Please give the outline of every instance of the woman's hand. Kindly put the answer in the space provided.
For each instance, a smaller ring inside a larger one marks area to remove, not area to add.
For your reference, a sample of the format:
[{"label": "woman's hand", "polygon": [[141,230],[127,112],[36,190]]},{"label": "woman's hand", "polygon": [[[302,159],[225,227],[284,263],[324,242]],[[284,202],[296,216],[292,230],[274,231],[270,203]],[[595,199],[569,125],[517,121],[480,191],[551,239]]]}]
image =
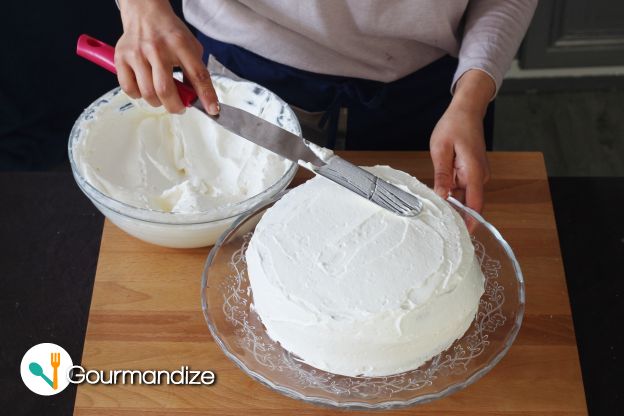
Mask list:
[{"label": "woman's hand", "polygon": [[135,99],[141,97],[151,105],[157,107],[163,104],[167,111],[174,113],[183,113],[185,108],[180,99],[172,77],[172,70],[176,65],[183,69],[185,78],[189,80],[207,112],[214,115],[219,111],[217,97],[208,71],[202,60],[202,46],[185,25],[175,14],[168,0],[119,0],[124,32],[117,43],[115,53],[115,64],[120,85],[127,94]]},{"label": "woman's hand", "polygon": [[434,191],[445,199],[449,193],[479,213],[483,206],[483,187],[490,177],[488,162],[486,156],[483,128],[483,119],[489,102],[495,91],[495,85],[490,76],[479,70],[470,70],[459,79],[451,104],[437,124],[430,139],[430,149],[435,171],[434,184]]}]

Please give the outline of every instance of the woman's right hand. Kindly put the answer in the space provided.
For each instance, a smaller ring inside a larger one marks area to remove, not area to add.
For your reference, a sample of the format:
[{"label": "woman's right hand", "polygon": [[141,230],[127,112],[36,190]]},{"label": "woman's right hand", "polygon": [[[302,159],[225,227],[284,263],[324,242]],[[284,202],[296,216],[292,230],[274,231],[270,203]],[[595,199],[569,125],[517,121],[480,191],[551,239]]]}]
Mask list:
[{"label": "woman's right hand", "polygon": [[116,44],[115,53],[115,63],[119,82],[122,88],[130,97],[137,98],[141,97],[151,105],[156,107],[163,105],[170,113],[181,113],[185,110],[173,80],[172,71],[177,66],[182,68],[185,78],[190,81],[204,107],[209,114],[216,115],[219,111],[218,100],[208,71],[202,60],[203,47],[186,26],[175,14],[168,0],[119,0],[124,33]]}]

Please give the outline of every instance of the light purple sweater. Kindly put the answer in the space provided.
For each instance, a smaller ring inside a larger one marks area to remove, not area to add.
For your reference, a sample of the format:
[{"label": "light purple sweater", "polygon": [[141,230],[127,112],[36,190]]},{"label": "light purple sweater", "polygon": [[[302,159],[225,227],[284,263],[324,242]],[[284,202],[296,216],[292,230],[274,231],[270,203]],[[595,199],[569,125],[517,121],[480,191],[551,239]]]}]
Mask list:
[{"label": "light purple sweater", "polygon": [[390,82],[410,74],[447,54],[459,57],[459,63],[451,88],[463,73],[474,68],[484,71],[494,79],[498,90],[529,24],[538,0],[184,0],[184,13],[187,20],[199,30],[208,36],[224,42],[235,44],[274,61],[311,72],[355,77]]}]

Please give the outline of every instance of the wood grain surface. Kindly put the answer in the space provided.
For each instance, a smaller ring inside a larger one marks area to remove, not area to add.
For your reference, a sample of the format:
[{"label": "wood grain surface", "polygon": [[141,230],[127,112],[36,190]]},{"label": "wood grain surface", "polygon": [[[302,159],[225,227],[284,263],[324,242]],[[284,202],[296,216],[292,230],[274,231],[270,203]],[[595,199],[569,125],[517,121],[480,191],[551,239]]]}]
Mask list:
[{"label": "wood grain surface", "polygon": [[[345,412],[315,406],[280,395],[248,377],[226,358],[210,336],[201,311],[200,298],[201,274],[209,249],[180,250],[163,248],[148,244],[129,236],[107,221],[104,228],[83,356],[82,365],[90,369],[175,369],[183,365],[217,372],[217,381],[213,387],[199,386],[80,385],[74,410],[76,415],[150,415],[325,415]],[[486,190],[485,217],[499,229],[515,251],[526,279],[526,312],[522,328],[516,341],[507,355],[493,370],[473,385],[444,399],[406,409],[371,413],[377,415],[403,414],[420,415],[586,415],[586,406],[575,338],[555,223],[543,158],[540,153],[491,153],[489,157],[493,176]],[[360,165],[387,164],[415,175],[431,186],[433,174],[428,152],[342,152],[342,156]],[[308,175],[300,170],[293,184],[301,183]]]}]

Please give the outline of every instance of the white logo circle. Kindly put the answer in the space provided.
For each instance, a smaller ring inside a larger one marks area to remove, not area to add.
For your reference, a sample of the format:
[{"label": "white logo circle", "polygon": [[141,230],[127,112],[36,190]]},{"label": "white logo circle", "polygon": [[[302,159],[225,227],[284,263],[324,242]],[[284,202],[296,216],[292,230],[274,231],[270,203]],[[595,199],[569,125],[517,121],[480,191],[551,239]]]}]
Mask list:
[{"label": "white logo circle", "polygon": [[51,343],[41,343],[32,347],[26,352],[21,361],[20,370],[21,377],[24,383],[30,390],[39,395],[48,396],[57,394],[64,390],[69,384],[68,375],[68,369],[74,365],[67,351],[58,345]]}]

